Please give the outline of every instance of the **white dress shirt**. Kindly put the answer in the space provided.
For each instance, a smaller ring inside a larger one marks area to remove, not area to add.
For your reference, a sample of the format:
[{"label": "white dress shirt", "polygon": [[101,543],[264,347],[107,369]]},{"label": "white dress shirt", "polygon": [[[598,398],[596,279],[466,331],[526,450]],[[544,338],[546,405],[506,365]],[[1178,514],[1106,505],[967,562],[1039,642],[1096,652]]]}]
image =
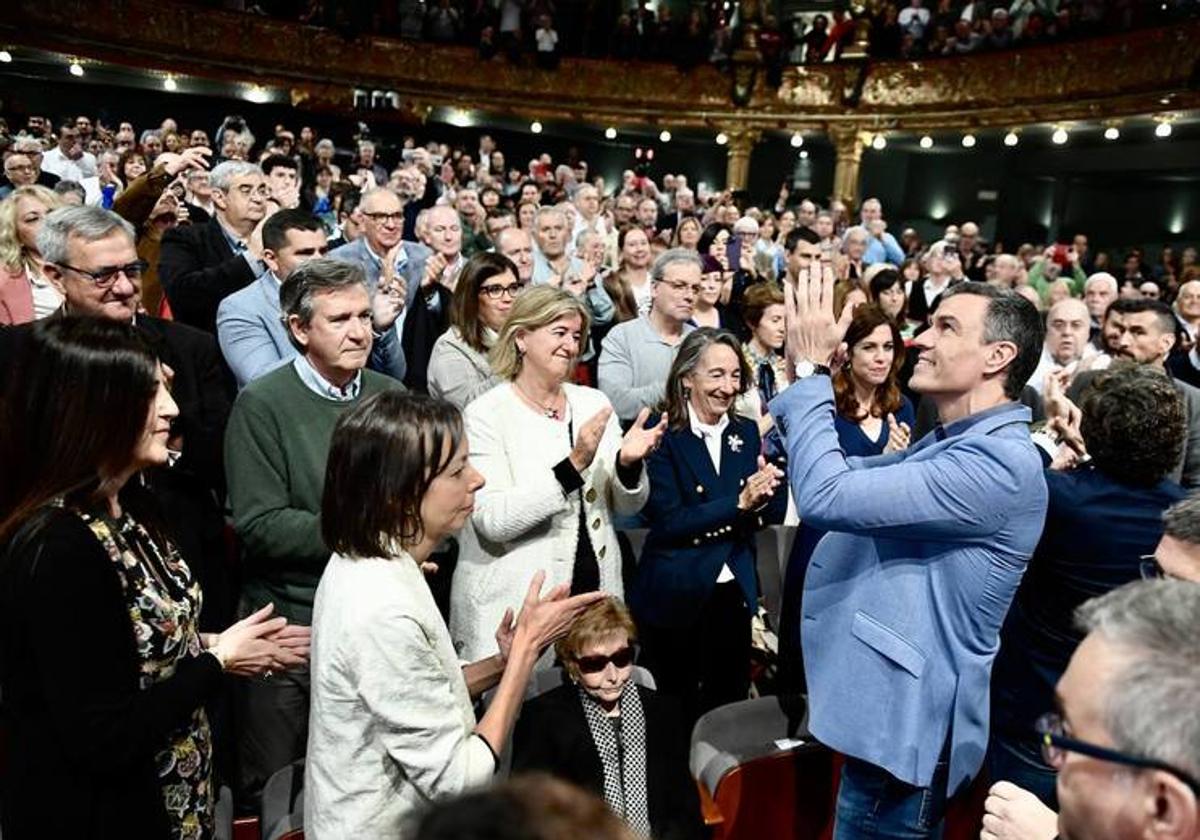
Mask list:
[{"label": "white dress shirt", "polygon": [[[697,417],[690,403],[688,403],[688,414],[691,432],[701,439],[705,445],[716,473],[720,474],[723,432],[730,422],[727,414],[722,414],[720,420],[715,424],[704,424]],[[736,579],[727,564],[723,564],[717,579],[717,583],[724,583]]]}]

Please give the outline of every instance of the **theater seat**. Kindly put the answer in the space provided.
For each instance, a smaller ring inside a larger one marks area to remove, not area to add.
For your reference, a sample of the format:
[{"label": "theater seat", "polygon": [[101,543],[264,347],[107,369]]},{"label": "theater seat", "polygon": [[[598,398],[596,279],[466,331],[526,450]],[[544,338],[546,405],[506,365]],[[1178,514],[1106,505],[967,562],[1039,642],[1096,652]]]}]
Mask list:
[{"label": "theater seat", "polygon": [[701,717],[693,731],[690,764],[692,774],[711,797],[712,807],[705,807],[706,822],[712,828],[714,840],[746,840],[770,837],[816,840],[827,835],[832,819],[832,752],[813,741],[806,728],[807,707],[803,698],[770,696],[732,703],[713,710]]},{"label": "theater seat", "polygon": [[304,800],[303,794],[304,774],[304,761],[300,760],[274,773],[267,781],[262,791],[262,809],[261,814],[262,840],[282,840],[286,837],[293,837],[295,832],[303,828]]}]

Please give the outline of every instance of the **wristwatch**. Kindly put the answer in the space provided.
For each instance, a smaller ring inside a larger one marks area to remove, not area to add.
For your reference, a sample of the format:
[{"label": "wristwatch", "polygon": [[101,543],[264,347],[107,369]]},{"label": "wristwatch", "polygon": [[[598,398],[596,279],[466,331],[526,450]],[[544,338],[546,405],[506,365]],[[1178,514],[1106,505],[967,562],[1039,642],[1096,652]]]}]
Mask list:
[{"label": "wristwatch", "polygon": [[803,360],[795,363],[795,374],[797,379],[807,378],[816,375],[820,375],[831,376],[831,370],[827,365],[816,364],[809,360]]}]

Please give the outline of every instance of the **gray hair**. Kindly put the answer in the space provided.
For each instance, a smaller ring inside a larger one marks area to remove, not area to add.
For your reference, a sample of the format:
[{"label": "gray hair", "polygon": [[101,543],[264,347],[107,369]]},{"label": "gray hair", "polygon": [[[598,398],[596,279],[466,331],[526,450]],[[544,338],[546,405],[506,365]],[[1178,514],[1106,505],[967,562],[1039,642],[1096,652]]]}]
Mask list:
[{"label": "gray hair", "polygon": [[1119,290],[1119,285],[1116,279],[1111,273],[1103,272],[1097,272],[1088,277],[1084,286],[1084,291],[1093,286],[1103,284],[1109,287],[1111,293],[1116,294]]},{"label": "gray hair", "polygon": [[984,318],[984,343],[1007,341],[1015,344],[1018,353],[1005,371],[1004,393],[1011,400],[1018,400],[1026,384],[1039,363],[1043,350],[1045,329],[1041,315],[1030,301],[1012,291],[1000,289],[984,283],[968,281],[950,286],[942,295],[942,301],[959,294],[970,294],[990,299]]},{"label": "gray hair", "polygon": [[95,206],[61,207],[46,216],[37,234],[37,245],[39,253],[46,262],[58,264],[70,263],[71,258],[69,252],[69,239],[73,237],[89,243],[103,239],[118,230],[126,234],[131,242],[136,241],[136,231],[130,223],[112,211]]},{"label": "gray hair", "polygon": [[315,144],[314,149],[317,150],[323,149],[336,150],[333,141],[327,138],[322,138]]},{"label": "gray hair", "polygon": [[[737,337],[728,330],[703,326],[690,332],[680,344],[667,377],[665,399],[660,411],[667,413],[669,426],[673,429],[687,428],[689,421],[688,407],[689,395],[688,378],[696,371],[705,352],[714,345],[723,345],[731,349],[738,360],[741,377],[739,394],[744,394],[751,384],[753,375]],[[731,404],[729,411],[731,419],[736,413],[735,406]]]},{"label": "gray hair", "polygon": [[209,179],[211,187],[222,192],[228,192],[234,179],[248,175],[255,175],[263,176],[263,171],[259,165],[248,161],[232,160],[226,160],[212,169]]},{"label": "gray hair", "polygon": [[693,265],[703,273],[703,262],[698,253],[692,249],[684,248],[672,248],[665,251],[656,258],[651,268],[650,275],[651,282],[659,282],[664,278],[666,269],[673,264],[686,264]]},{"label": "gray hair", "polygon": [[41,154],[46,151],[45,145],[35,137],[24,135],[16,138],[12,145],[12,151],[19,153],[35,152]]},{"label": "gray hair", "polygon": [[535,225],[539,223],[542,217],[546,215],[553,214],[559,215],[563,219],[564,223],[567,221],[567,213],[560,207],[556,205],[554,206],[544,206],[539,208],[535,215]]},{"label": "gray hair", "polygon": [[854,225],[847,228],[843,235],[843,248],[848,244],[852,235],[857,236],[861,236],[864,241],[869,244],[870,239],[870,235],[867,229],[861,225]]},{"label": "gray hair", "polygon": [[1167,509],[1163,515],[1165,534],[1180,541],[1200,546],[1200,491],[1181,501],[1177,502]]},{"label": "gray hair", "polygon": [[282,282],[279,293],[282,318],[290,341],[302,354],[305,348],[296,341],[289,326],[290,316],[296,316],[302,325],[310,325],[314,312],[313,298],[318,294],[355,285],[359,285],[370,292],[364,271],[359,265],[326,257],[310,259],[295,268]]},{"label": "gray hair", "polygon": [[1135,581],[1084,603],[1076,611],[1076,622],[1082,631],[1099,634],[1103,639],[1132,653],[1118,674],[1112,676],[1105,687],[1104,722],[1116,749],[1167,764],[1194,776],[1200,776],[1200,655],[1196,629],[1200,624],[1200,584],[1175,580]]},{"label": "gray hair", "polygon": [[147,140],[152,137],[162,140],[162,134],[160,130],[156,129],[146,129],[141,134],[139,142],[144,145]]}]

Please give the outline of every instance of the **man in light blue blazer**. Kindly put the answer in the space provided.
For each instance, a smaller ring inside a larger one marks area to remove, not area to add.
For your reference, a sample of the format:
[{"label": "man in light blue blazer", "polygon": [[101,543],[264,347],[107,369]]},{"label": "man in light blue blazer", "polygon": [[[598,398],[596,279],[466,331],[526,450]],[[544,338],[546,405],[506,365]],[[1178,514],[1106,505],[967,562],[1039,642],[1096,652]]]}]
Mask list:
[{"label": "man in light blue blazer", "polygon": [[[263,226],[264,261],[268,268],[251,284],[222,300],[217,310],[217,335],[222,354],[234,375],[239,390],[255,379],[292,360],[298,352],[291,342],[281,316],[279,291],[282,280],[299,264],[326,253],[326,235],[322,223],[305,210],[278,210]],[[393,325],[398,318],[395,299],[378,300],[373,296],[375,333],[369,365],[371,369],[397,379],[403,379],[406,365],[397,329]]]},{"label": "man in light blue blazer", "polygon": [[833,319],[833,278],[811,279],[801,271],[798,283],[786,285],[789,352],[798,380],[769,405],[787,446],[789,478],[800,517],[829,532],[815,549],[805,582],[801,626],[813,735],[847,757],[839,790],[834,840],[938,836],[947,798],[962,789],[980,769],[988,742],[990,668],[998,648],[1000,628],[1042,529],[1048,502],[1041,460],[1028,434],[1029,410],[1015,401],[1039,360],[1044,332],[1036,309],[1020,296],[978,283],[962,283],[945,294],[928,329],[914,340],[919,358],[910,384],[938,407],[937,428],[904,452],[864,459],[845,457],[834,429],[834,398],[827,365],[838,350],[844,326]]}]

